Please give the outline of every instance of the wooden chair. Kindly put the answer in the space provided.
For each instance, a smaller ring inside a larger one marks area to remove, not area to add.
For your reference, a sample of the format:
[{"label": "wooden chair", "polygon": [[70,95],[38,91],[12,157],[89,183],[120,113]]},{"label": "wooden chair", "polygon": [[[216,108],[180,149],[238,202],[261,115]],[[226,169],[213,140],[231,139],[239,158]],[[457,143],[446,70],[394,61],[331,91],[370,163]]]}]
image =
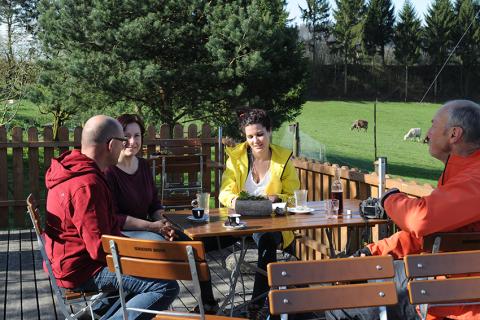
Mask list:
[{"label": "wooden chair", "polygon": [[[472,251],[409,255],[404,258],[406,273],[407,277],[410,279],[407,286],[411,303],[416,304],[425,305],[433,303],[442,305],[477,304],[480,302],[480,276],[449,278],[435,278],[439,276],[459,275],[473,273],[480,273],[480,250]],[[421,309],[421,318],[426,319],[428,308]]]},{"label": "wooden chair", "polygon": [[202,192],[204,185],[209,183],[206,179],[205,173],[206,173],[207,157],[202,151],[202,144],[200,139],[169,139],[161,141],[160,147],[162,153],[158,155],[154,155],[149,159],[152,163],[152,171],[154,178],[157,173],[161,173],[160,189],[161,199],[162,203],[166,209],[183,209],[191,207],[191,202],[195,197],[197,192]]},{"label": "wooden chair", "polygon": [[226,317],[205,315],[200,292],[200,281],[205,281],[209,279],[210,275],[207,263],[205,259],[205,252],[202,241],[179,241],[175,242],[146,240],[103,235],[102,240],[103,248],[107,255],[107,263],[110,271],[115,272],[120,286],[120,299],[125,319],[127,319],[127,310],[146,311],[126,307],[125,296],[122,286],[122,274],[140,277],[170,280],[193,280],[196,298],[200,308],[200,314],[194,314],[171,311],[158,311],[152,310],[148,312],[157,315],[154,319],[207,319],[211,320],[232,319]]},{"label": "wooden chair", "polygon": [[424,238],[423,251],[434,253],[443,252],[467,251],[474,250],[480,250],[480,232],[469,232],[465,233],[453,232],[446,232],[444,233],[437,233],[429,235]]},{"label": "wooden chair", "polygon": [[[386,305],[392,305],[397,303],[397,295],[395,285],[392,279],[388,281],[351,284],[345,282],[354,281],[393,278],[394,274],[393,258],[389,256],[334,259],[311,261],[301,261],[277,263],[270,263],[267,267],[269,286],[279,288],[269,291],[270,313],[275,315],[282,314],[282,319],[286,319],[288,313],[298,313],[322,311],[327,310],[379,306],[381,319],[386,319]],[[286,288],[290,286],[306,285],[323,284],[319,286],[300,288]]]},{"label": "wooden chair", "polygon": [[[111,295],[112,292],[84,292],[86,291],[75,292],[69,289],[60,289],[52,270],[51,264],[46,253],[43,236],[44,232],[40,220],[40,213],[34,197],[31,193],[26,199],[27,209],[33,225],[36,234],[38,246],[43,260],[47,269],[53,292],[56,298],[59,308],[67,320],[80,319],[87,311],[92,319],[96,319],[100,318],[93,312],[93,306],[104,299],[117,298]],[[74,313],[72,306],[76,306],[80,309]]]}]

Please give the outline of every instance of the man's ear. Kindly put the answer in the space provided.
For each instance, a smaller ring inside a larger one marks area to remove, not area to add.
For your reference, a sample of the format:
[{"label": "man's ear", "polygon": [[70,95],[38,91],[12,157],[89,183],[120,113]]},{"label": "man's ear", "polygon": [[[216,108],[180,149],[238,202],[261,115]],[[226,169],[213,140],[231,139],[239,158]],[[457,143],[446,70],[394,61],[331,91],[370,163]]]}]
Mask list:
[{"label": "man's ear", "polygon": [[450,139],[451,143],[455,143],[460,141],[463,136],[463,128],[459,127],[452,127],[451,130],[450,135]]},{"label": "man's ear", "polygon": [[109,141],[106,145],[108,151],[110,152],[112,149],[112,144],[114,141],[113,139]]}]

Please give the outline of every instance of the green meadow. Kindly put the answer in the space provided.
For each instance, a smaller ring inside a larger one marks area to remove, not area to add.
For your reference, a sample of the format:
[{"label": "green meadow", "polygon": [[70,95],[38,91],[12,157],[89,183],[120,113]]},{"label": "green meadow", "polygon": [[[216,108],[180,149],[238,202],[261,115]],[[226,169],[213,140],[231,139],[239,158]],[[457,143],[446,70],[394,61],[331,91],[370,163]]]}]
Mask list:
[{"label": "green meadow", "polygon": [[[374,103],[370,101],[308,101],[295,121],[299,122],[302,154],[308,157],[356,168],[366,172],[373,172],[374,150]],[[377,107],[377,155],[387,157],[388,165],[388,172],[391,176],[415,180],[419,183],[428,183],[435,185],[444,165],[429,155],[427,145],[420,142],[410,141],[404,141],[403,137],[410,128],[420,127],[422,131],[422,139],[426,134],[433,116],[440,105],[436,104],[431,104],[388,102],[378,102]],[[52,121],[48,115],[39,114],[37,107],[28,101],[22,101],[13,125],[19,125],[25,128],[32,125],[41,126]],[[289,132],[287,122],[278,131],[274,132],[273,141],[278,144],[291,148],[293,135]],[[350,130],[351,124],[355,119],[365,119],[370,123],[367,132]]]},{"label": "green meadow", "polygon": [[[374,102],[368,101],[363,102],[337,101],[309,101],[304,106],[300,116],[296,120],[300,126],[301,150],[305,156],[360,169],[369,172],[373,171],[373,162],[375,158],[374,139]],[[443,164],[429,155],[427,144],[413,141],[404,141],[403,137],[411,127],[419,127],[422,131],[423,140],[431,124],[431,119],[441,104],[384,102],[377,102],[377,156],[387,156],[388,168],[388,174],[394,177],[401,177],[407,180],[413,179],[419,183],[430,183],[434,186],[443,169]],[[274,133],[274,142],[288,147],[292,147],[292,134],[288,129],[288,124],[284,124],[279,130]],[[351,123],[357,119],[366,119],[369,123],[368,132],[351,130]]]}]

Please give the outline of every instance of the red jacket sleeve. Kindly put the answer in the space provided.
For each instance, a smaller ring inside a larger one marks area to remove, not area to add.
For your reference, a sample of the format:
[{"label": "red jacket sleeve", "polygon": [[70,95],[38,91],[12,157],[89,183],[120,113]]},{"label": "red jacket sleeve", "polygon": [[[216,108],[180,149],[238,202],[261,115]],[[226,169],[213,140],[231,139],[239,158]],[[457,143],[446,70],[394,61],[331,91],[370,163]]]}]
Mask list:
[{"label": "red jacket sleeve", "polygon": [[372,255],[392,255],[395,259],[399,259],[404,257],[405,255],[410,254],[421,253],[423,244],[423,239],[417,238],[413,235],[407,232],[403,231],[399,231],[391,236],[374,243],[367,245]]},{"label": "red jacket sleeve", "polygon": [[418,199],[409,197],[402,193],[393,194],[385,200],[384,207],[390,218],[403,230],[413,233],[417,238],[437,232],[452,231],[479,220],[479,210],[478,199],[480,199],[480,193],[479,182],[474,180],[471,176],[459,175],[450,179],[446,185],[437,187],[430,195]]}]

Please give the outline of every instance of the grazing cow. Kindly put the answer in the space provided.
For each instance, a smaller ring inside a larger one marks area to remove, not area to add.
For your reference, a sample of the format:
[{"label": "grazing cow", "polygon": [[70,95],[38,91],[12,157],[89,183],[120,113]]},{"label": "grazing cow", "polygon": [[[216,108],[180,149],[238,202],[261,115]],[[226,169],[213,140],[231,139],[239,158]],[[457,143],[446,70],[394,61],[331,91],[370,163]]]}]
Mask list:
[{"label": "grazing cow", "polygon": [[428,136],[424,136],[426,137],[421,141],[426,144],[429,142],[429,137]]},{"label": "grazing cow", "polygon": [[420,140],[421,134],[421,128],[411,128],[404,136],[403,140],[411,139],[411,140],[415,139]]},{"label": "grazing cow", "polygon": [[363,120],[359,119],[360,120],[356,120],[352,123],[351,130],[356,129],[357,129],[358,132],[360,129],[364,129],[366,132],[368,128],[368,122],[367,120]]}]

